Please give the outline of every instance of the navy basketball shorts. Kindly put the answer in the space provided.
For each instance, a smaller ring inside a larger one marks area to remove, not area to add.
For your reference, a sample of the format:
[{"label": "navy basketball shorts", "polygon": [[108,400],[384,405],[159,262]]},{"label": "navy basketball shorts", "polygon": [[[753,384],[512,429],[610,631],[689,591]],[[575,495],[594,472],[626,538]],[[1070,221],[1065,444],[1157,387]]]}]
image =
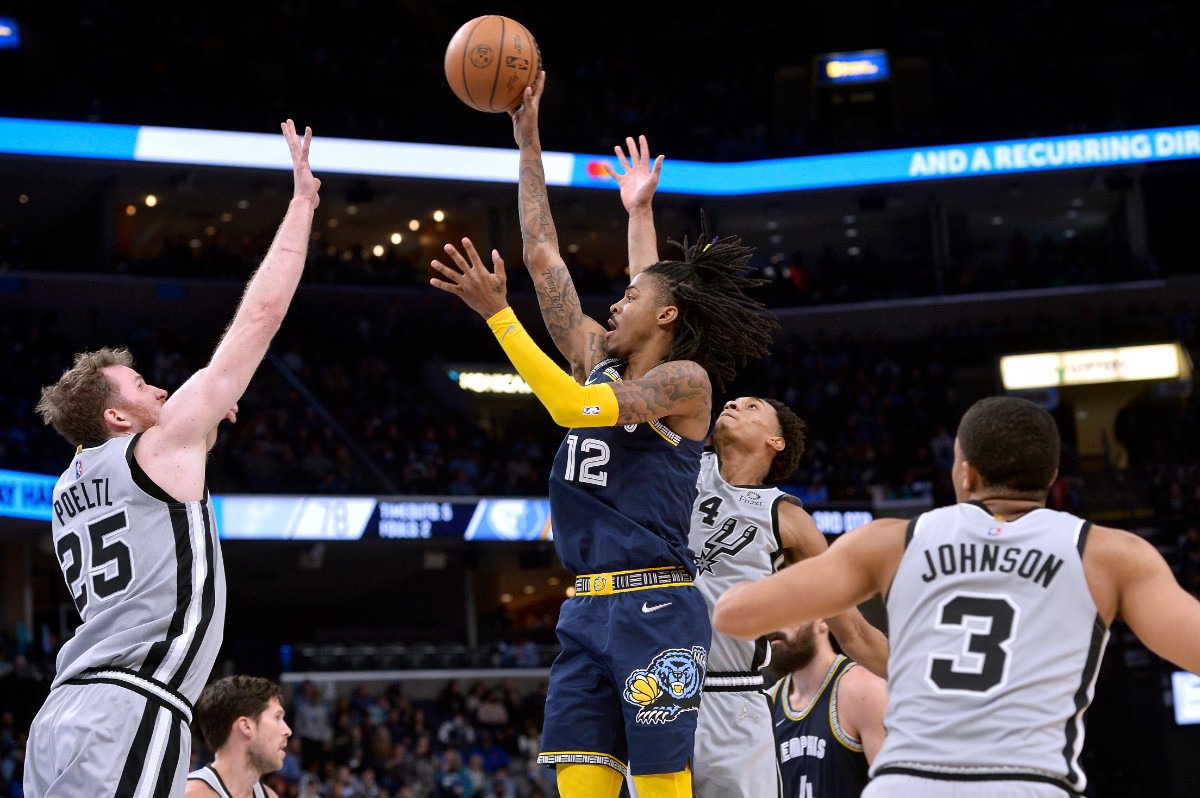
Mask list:
[{"label": "navy basketball shorts", "polygon": [[691,762],[712,628],[704,596],[694,586],[688,585],[633,590],[609,595],[576,596],[563,604],[556,631],[562,650],[551,666],[539,765],[581,763],[600,764],[637,775],[682,772]]}]

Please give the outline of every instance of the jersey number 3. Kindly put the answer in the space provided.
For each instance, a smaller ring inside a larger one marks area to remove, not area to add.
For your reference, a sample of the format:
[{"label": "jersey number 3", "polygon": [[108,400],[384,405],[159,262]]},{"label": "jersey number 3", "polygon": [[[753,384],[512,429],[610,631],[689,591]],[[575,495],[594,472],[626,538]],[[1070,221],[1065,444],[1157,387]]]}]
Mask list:
[{"label": "jersey number 3", "polygon": [[963,635],[962,649],[959,653],[941,652],[930,655],[927,679],[940,691],[963,691],[975,693],[986,693],[1005,682],[1008,674],[1009,645],[1017,630],[1017,610],[1006,597],[958,594],[940,604],[937,626],[938,630],[961,630]]},{"label": "jersey number 3", "polygon": [[[69,589],[81,618],[89,601],[89,593],[102,600],[124,592],[133,580],[133,563],[129,547],[121,538],[128,529],[127,517],[124,508],[87,524],[87,539],[83,539],[74,528],[68,528],[56,542],[56,552]],[[85,573],[85,562],[89,563]],[[91,556],[85,556],[86,550]]]}]

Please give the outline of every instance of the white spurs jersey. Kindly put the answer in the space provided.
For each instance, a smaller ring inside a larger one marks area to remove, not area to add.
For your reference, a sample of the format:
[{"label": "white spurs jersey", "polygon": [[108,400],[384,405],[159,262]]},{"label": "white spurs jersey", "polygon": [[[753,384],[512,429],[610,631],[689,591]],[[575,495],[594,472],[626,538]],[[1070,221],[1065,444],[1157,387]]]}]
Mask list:
[{"label": "white spurs jersey", "polygon": [[979,502],[969,502],[929,511],[910,522],[904,553],[887,596],[890,649],[885,740],[870,773],[899,772],[935,778],[1010,778],[1057,783],[1081,793],[1087,781],[1078,761],[1084,739],[1083,715],[1092,699],[1100,663],[1109,633],[1095,606],[1083,571],[1082,556],[1091,524],[1070,514],[1038,508],[1010,522],[997,519]]},{"label": "white spurs jersey", "polygon": [[[705,598],[711,612],[720,596],[732,585],[741,581],[760,579],[775,572],[782,547],[778,531],[778,504],[782,501],[799,501],[774,486],[732,486],[721,477],[716,452],[708,451],[703,454],[697,484],[697,498],[693,507],[688,544],[696,556],[697,574],[695,583]],[[739,640],[714,631],[707,661],[708,676],[719,678],[720,674],[745,674],[757,672],[769,660],[770,650],[764,637],[754,642]]]},{"label": "white spurs jersey", "polygon": [[[189,773],[186,779],[202,781],[220,798],[233,798],[220,776],[210,764]],[[257,781],[252,788],[252,798],[267,798],[267,794],[262,783]]]},{"label": "white spurs jersey", "polygon": [[224,572],[211,499],[177,503],[145,476],[132,455],[139,436],[128,436],[81,448],[54,487],[52,513],[53,543],[67,586],[83,621],[59,653],[54,687],[73,681],[115,681],[154,691],[159,698],[177,705],[179,696],[194,703],[208,679],[222,641],[226,598]]}]

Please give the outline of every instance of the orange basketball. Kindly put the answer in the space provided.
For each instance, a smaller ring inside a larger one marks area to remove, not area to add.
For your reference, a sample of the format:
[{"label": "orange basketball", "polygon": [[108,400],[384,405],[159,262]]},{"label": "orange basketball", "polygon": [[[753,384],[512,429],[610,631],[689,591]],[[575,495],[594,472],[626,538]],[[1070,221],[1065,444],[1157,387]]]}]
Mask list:
[{"label": "orange basketball", "polygon": [[497,15],[484,15],[467,22],[454,34],[446,50],[444,64],[447,81],[458,98],[470,107],[486,112],[504,112],[521,105],[525,88],[533,84],[541,68],[540,53],[536,41],[523,25],[508,17]]}]

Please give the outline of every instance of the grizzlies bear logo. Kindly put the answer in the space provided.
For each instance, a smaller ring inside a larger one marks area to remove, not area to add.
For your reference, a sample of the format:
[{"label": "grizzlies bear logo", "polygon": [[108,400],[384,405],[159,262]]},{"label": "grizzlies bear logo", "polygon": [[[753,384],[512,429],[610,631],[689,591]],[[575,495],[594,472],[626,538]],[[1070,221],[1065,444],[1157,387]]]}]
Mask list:
[{"label": "grizzlies bear logo", "polygon": [[624,693],[624,699],[641,708],[635,718],[638,723],[654,723],[665,724],[678,718],[682,712],[698,710],[706,665],[706,651],[700,647],[689,649],[668,649],[657,655],[646,669],[635,670],[627,677]]}]

